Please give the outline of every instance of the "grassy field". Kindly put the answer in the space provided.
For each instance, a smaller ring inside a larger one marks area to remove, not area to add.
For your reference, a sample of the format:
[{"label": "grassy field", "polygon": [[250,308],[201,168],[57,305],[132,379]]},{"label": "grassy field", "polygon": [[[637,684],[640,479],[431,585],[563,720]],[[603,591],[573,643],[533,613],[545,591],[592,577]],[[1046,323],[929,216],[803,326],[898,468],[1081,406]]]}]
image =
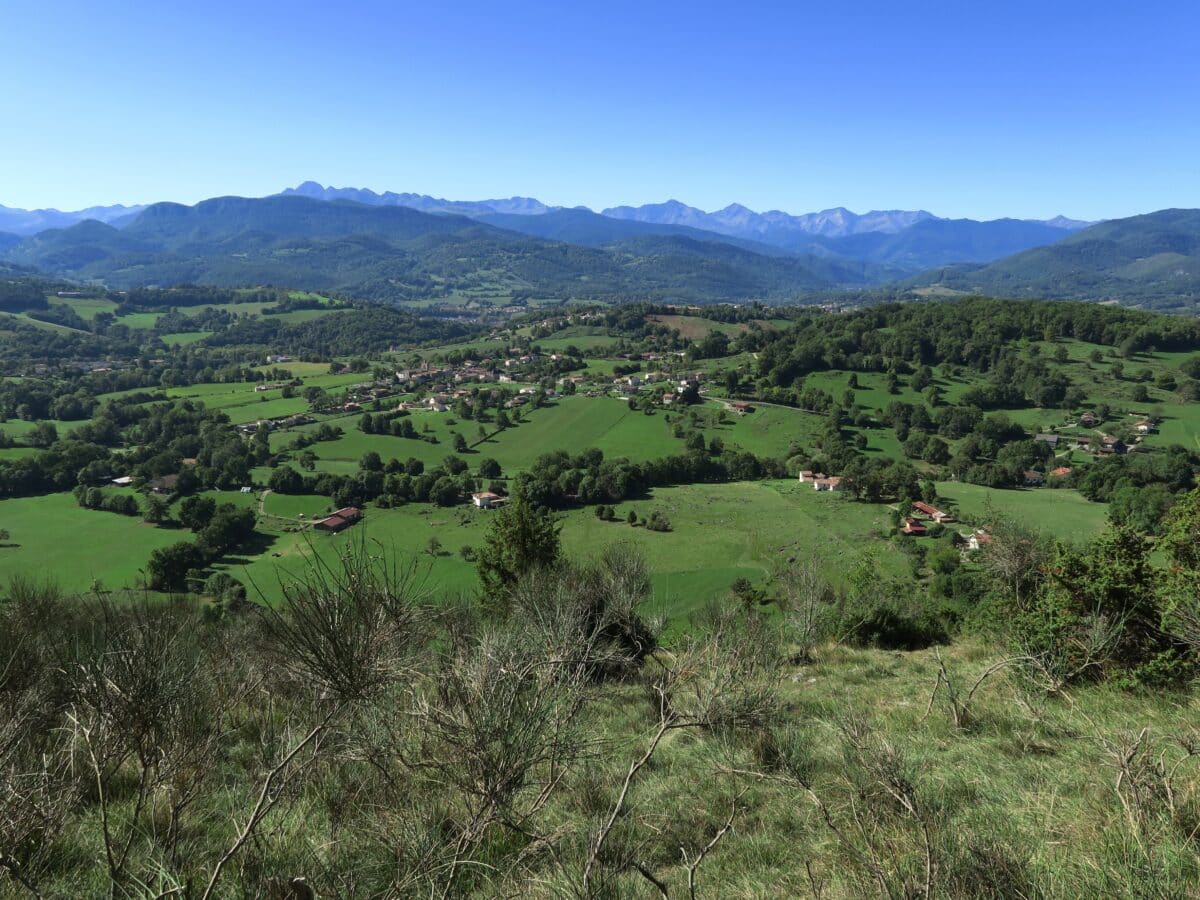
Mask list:
[{"label": "grassy field", "polygon": [[214,332],[208,331],[192,331],[190,332],[179,332],[160,335],[160,339],[169,347],[174,346],[187,346],[198,342],[210,336]]},{"label": "grassy field", "polygon": [[1091,502],[1075,491],[1049,488],[996,490],[977,485],[954,482],[942,482],[937,485],[939,495],[953,501],[962,516],[970,516],[983,523],[989,507],[1002,515],[1039,530],[1048,532],[1059,538],[1076,541],[1087,540],[1107,527],[1107,504]]},{"label": "grassy field", "polygon": [[818,493],[801,484],[788,480],[778,482],[695,485],[655,489],[648,500],[628,501],[615,507],[618,521],[632,509],[643,517],[656,510],[665,514],[672,524],[672,532],[656,533],[621,522],[602,522],[588,509],[569,514],[563,530],[564,549],[571,555],[588,555],[608,543],[629,542],[644,554],[651,570],[654,590],[651,611],[684,618],[725,593],[736,578],[762,579],[778,564],[816,555],[833,581],[840,583],[852,566],[864,558],[864,548],[871,548],[880,577],[899,576],[905,566],[899,551],[883,539],[888,530],[889,516],[885,507],[853,503],[838,495]]},{"label": "grassy field", "polygon": [[149,329],[154,328],[158,320],[164,313],[162,312],[135,312],[116,317],[118,323],[123,324],[132,329]]},{"label": "grassy field", "polygon": [[[339,440],[316,443],[309,448],[318,458],[317,469],[346,475],[356,471],[363,453],[377,451],[383,460],[417,458],[429,466],[437,465],[453,452],[453,435],[460,432],[472,447],[463,457],[473,469],[483,457],[497,460],[507,475],[530,467],[540,455],[562,449],[574,454],[595,446],[611,457],[623,456],[639,461],[670,455],[682,449],[682,441],[674,437],[664,414],[658,411],[652,415],[630,410],[624,402],[610,398],[567,397],[540,409],[528,410],[525,420],[504,431],[495,432],[495,424],[482,425],[491,435],[480,444],[478,432],[481,424],[471,420],[457,420],[452,414],[414,411],[410,419],[420,435],[438,438],[435,444],[427,440],[367,434],[358,430],[358,414],[333,420],[346,431]],[[271,447],[276,450],[284,449],[297,435],[315,430],[316,424],[271,434]]]},{"label": "grassy field", "polygon": [[34,327],[64,334],[80,334],[80,330],[57,324],[36,319],[24,313],[0,313],[0,329],[7,322]]},{"label": "grassy field", "polygon": [[756,404],[754,411],[745,415],[726,412],[721,423],[718,415],[724,408],[724,404],[708,403],[699,413],[706,438],[719,437],[728,446],[735,446],[760,456],[776,458],[786,457],[792,445],[811,447],[812,438],[822,430],[823,425],[821,417],[800,410],[777,406]]},{"label": "grassy field", "polygon": [[564,398],[542,409],[529,412],[528,421],[517,428],[500,434],[476,448],[482,455],[495,457],[508,470],[528,467],[543,453],[559,450],[577,453],[595,446],[608,457],[624,457],[635,460],[646,460],[672,454],[682,449],[682,442],[674,437],[663,413],[657,412],[651,415],[629,409],[624,401],[609,397],[593,398],[576,396]]},{"label": "grassy field", "polygon": [[30,433],[40,422],[48,422],[54,426],[60,436],[66,435],[73,429],[87,423],[90,420],[42,420],[38,422],[22,419],[10,419],[0,423],[0,430],[10,438],[21,439]]},{"label": "grassy field", "polygon": [[10,531],[9,546],[0,547],[0,584],[19,574],[39,578],[50,577],[68,592],[86,592],[96,579],[109,590],[132,586],[154,549],[190,538],[190,531],[146,525],[140,518],[80,508],[71,494],[64,493],[30,498],[0,500],[0,527]]},{"label": "grassy field", "polygon": [[[838,495],[820,494],[789,480],[779,482],[681,486],[654,490],[649,497],[617,505],[618,522],[601,522],[589,507],[559,514],[564,551],[572,557],[591,557],[610,544],[627,544],[644,554],[652,574],[653,596],[646,609],[682,621],[724,594],[737,577],[760,579],[785,560],[816,554],[834,581],[839,582],[869,546],[881,577],[900,576],[906,566],[900,553],[885,537],[890,519],[886,507],[852,503]],[[261,555],[223,560],[221,568],[257,587],[268,600],[278,599],[280,576],[300,571],[308,554],[333,559],[354,540],[367,540],[405,559],[415,560],[430,582],[449,595],[478,589],[474,566],[459,555],[463,546],[481,546],[492,512],[471,507],[441,508],[420,503],[393,509],[368,509],[362,524],[333,536],[301,528],[300,514],[309,519],[328,510],[328,498],[267,496],[266,512],[298,521],[265,520],[259,527],[270,535]],[[655,509],[669,517],[674,530],[660,533],[629,525],[623,519],[631,509],[643,517]],[[430,539],[436,537],[442,548],[436,556],[428,552]]]},{"label": "grassy field", "polygon": [[51,305],[60,305],[72,310],[83,319],[90,322],[99,312],[114,312],[118,305],[113,301],[101,298],[91,298],[81,297],[79,298],[64,298],[51,300]]},{"label": "grassy field", "polygon": [[564,335],[535,340],[534,345],[544,352],[553,352],[562,351],[569,347],[573,346],[585,352],[610,347],[620,339],[602,334],[579,334],[559,333]]}]

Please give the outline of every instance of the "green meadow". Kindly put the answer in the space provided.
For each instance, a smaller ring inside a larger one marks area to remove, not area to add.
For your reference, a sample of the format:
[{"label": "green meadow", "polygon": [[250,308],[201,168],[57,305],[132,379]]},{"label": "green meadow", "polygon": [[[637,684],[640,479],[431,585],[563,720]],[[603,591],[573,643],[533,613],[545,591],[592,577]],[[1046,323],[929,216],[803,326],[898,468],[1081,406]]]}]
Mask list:
[{"label": "green meadow", "polygon": [[[819,493],[790,480],[776,482],[693,485],[655,489],[646,497],[617,504],[617,522],[601,522],[589,507],[558,514],[564,548],[572,556],[593,556],[611,544],[627,544],[643,554],[652,574],[653,595],[647,607],[652,612],[685,619],[724,594],[736,578],[764,579],[776,565],[815,556],[836,583],[864,558],[864,547],[881,577],[900,577],[907,568],[903,556],[886,537],[892,513],[884,506],[853,503],[839,495]],[[453,593],[473,591],[478,585],[473,564],[461,557],[462,547],[482,544],[492,512],[468,507],[441,508],[423,503],[392,509],[367,508],[363,522],[334,536],[310,530],[302,524],[329,511],[328,498],[267,496],[266,513],[294,521],[266,518],[260,526],[269,539],[260,555],[225,559],[219,567],[257,587],[268,600],[278,599],[280,578],[301,571],[308,555],[334,560],[353,541],[366,540],[415,563],[433,582]],[[644,517],[656,509],[671,521],[672,531],[656,532],[629,525],[624,519],[631,510]],[[436,555],[428,551],[434,537],[440,546]]]},{"label": "green meadow", "polygon": [[989,510],[1064,540],[1081,541],[1092,537],[1107,527],[1107,504],[1090,502],[1074,490],[1041,488],[997,490],[978,485],[955,482],[942,482],[937,485],[938,495],[952,501],[962,517],[968,517],[981,524],[986,524]]},{"label": "green meadow", "polygon": [[144,523],[140,517],[129,517],[109,512],[80,508],[70,492],[37,497],[0,500],[0,527],[9,531],[10,537],[5,546],[0,546],[0,583],[6,583],[14,576],[49,578],[69,592],[87,592],[96,581],[109,590],[133,586],[153,550],[191,537],[190,532],[181,529],[158,527]]}]

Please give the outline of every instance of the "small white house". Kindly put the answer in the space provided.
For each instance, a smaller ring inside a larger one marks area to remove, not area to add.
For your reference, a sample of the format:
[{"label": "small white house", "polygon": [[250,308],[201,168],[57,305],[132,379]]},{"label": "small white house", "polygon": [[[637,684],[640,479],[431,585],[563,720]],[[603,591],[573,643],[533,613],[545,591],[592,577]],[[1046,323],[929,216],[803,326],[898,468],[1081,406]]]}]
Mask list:
[{"label": "small white house", "polygon": [[489,491],[477,492],[472,494],[472,501],[477,508],[486,509],[490,509],[503,504],[506,499],[500,495]]}]

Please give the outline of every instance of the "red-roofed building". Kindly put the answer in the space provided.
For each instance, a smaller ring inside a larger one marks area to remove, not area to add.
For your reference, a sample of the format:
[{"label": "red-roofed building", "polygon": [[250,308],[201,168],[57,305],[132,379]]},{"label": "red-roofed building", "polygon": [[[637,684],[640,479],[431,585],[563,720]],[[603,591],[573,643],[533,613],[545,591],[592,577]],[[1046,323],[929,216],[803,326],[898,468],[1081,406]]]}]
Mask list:
[{"label": "red-roofed building", "polygon": [[1050,471],[1049,474],[1051,477],[1058,478],[1064,477],[1068,475],[1072,472],[1072,468],[1067,466],[1060,466]]},{"label": "red-roofed building", "polygon": [[337,532],[359,521],[363,515],[358,507],[347,507],[338,510],[326,518],[314,522],[314,527],[321,530],[331,532]]},{"label": "red-roofed building", "polygon": [[938,523],[943,523],[953,521],[953,517],[949,514],[921,501],[916,501],[911,504],[913,509]]},{"label": "red-roofed building", "polygon": [[926,526],[917,519],[912,517],[905,517],[902,525],[900,529],[901,533],[913,536],[924,536],[927,532]]}]

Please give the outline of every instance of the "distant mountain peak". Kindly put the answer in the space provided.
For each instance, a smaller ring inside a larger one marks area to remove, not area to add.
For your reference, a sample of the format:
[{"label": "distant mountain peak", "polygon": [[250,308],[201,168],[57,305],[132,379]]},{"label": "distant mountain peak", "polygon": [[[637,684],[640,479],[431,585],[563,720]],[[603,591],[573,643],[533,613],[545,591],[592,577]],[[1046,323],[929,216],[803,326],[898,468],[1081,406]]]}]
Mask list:
[{"label": "distant mountain peak", "polygon": [[0,231],[23,236],[28,236],[53,228],[66,228],[88,219],[119,225],[131,219],[147,207],[116,204],[109,206],[95,206],[75,211],[62,211],[51,208],[29,210],[0,206]]},{"label": "distant mountain peak", "polygon": [[1057,228],[1073,231],[1085,228],[1098,223],[1081,220],[1072,219],[1062,215],[1059,215],[1054,218],[1042,221],[1042,224]]},{"label": "distant mountain peak", "polygon": [[830,237],[877,231],[889,233],[897,232],[918,222],[936,217],[925,211],[871,211],[860,216],[842,206],[802,215],[794,215],[778,210],[759,213],[739,203],[734,203],[714,212],[706,212],[673,199],[661,204],[649,204],[637,207],[623,206],[604,210],[602,214],[613,217],[662,224],[683,224],[731,236],[764,241],[781,245],[802,235]]},{"label": "distant mountain peak", "polygon": [[534,198],[516,196],[504,199],[495,199],[476,201],[454,201],[422,194],[386,192],[380,194],[365,188],[323,186],[317,181],[306,181],[294,188],[288,188],[281,192],[280,196],[299,195],[325,201],[344,200],[379,206],[403,206],[426,212],[459,214],[471,216],[495,213],[538,215],[553,209]]}]

